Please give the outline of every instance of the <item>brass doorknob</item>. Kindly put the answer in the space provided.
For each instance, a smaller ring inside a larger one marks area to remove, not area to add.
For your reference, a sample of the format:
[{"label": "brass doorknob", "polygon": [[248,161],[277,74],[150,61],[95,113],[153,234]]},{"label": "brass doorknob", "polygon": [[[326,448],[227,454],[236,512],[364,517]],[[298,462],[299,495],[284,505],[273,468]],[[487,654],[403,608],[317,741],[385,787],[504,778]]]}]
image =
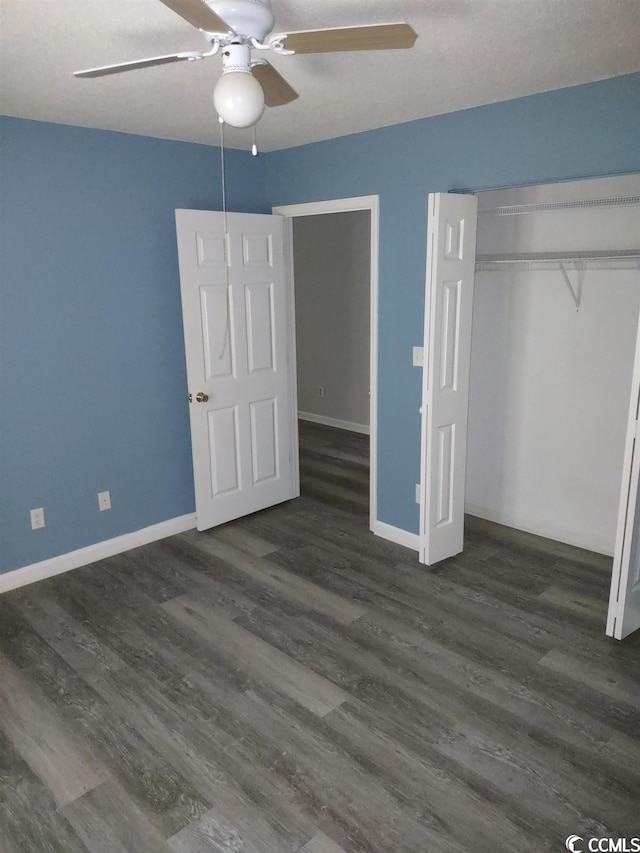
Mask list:
[{"label": "brass doorknob", "polygon": [[206,402],[209,400],[209,396],[206,393],[202,392],[198,392],[195,397],[196,401],[199,403]]}]

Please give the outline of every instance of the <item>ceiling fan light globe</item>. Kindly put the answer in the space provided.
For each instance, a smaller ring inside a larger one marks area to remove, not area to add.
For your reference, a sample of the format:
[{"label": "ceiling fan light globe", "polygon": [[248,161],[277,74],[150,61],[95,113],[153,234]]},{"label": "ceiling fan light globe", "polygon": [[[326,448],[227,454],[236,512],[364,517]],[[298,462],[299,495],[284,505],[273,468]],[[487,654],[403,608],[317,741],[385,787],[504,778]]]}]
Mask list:
[{"label": "ceiling fan light globe", "polygon": [[226,124],[239,128],[245,128],[254,125],[262,116],[265,104],[263,89],[250,71],[233,71],[223,73],[215,87],[213,95],[214,106],[218,114]]}]

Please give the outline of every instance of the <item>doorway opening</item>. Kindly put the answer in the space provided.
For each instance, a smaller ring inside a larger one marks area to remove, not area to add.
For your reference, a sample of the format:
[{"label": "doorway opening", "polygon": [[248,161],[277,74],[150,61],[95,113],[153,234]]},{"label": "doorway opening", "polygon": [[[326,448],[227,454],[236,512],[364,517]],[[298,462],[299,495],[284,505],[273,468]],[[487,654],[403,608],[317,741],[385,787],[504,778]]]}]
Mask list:
[{"label": "doorway opening", "polygon": [[[377,353],[378,213],[378,196],[369,196],[272,208],[274,213],[285,217],[285,250],[292,291],[295,295],[295,318],[301,478],[304,489],[310,492],[320,489],[325,496],[347,504],[368,514],[370,528],[375,531],[376,516]],[[368,467],[366,498],[361,486]]]}]

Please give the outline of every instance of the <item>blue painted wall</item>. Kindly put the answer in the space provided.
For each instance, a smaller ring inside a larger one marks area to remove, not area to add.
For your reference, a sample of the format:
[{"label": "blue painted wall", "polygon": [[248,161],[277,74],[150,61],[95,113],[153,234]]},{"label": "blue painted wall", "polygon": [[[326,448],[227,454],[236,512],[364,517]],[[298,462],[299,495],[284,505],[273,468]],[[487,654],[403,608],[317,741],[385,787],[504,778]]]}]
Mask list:
[{"label": "blue painted wall", "polygon": [[412,347],[422,343],[426,257],[427,196],[429,192],[514,186],[640,171],[640,73],[591,84],[477,108],[273,153],[267,156],[267,195],[272,206],[372,194],[380,195],[379,320],[378,519],[412,533],[419,530],[418,508],[415,502],[415,484],[419,479],[419,451],[421,371],[412,366]]},{"label": "blue painted wall", "polygon": [[[175,207],[220,209],[219,148],[5,118],[1,120],[0,198],[2,206],[0,310],[0,571],[7,571],[194,511],[174,217]],[[640,74],[437,117],[253,158],[242,152],[227,152],[229,209],[264,213],[273,205],[379,193],[381,199],[379,341],[379,518],[414,533],[419,528],[414,486],[419,468],[420,371],[411,366],[412,346],[422,343],[427,195],[431,191],[487,188],[640,171]],[[30,531],[29,508],[45,506],[46,528]],[[110,489],[113,510],[98,512],[97,492]]]},{"label": "blue painted wall", "polygon": [[[218,148],[6,118],[0,124],[2,147],[0,193],[2,208],[2,242],[0,300],[0,568],[3,572],[195,511],[194,504],[174,215],[175,208],[220,209],[220,153]],[[264,159],[231,150],[226,154],[228,208],[241,211],[265,212]],[[29,509],[44,506],[47,527],[31,531]],[[113,508],[107,512],[98,512],[97,492],[109,489]]]}]

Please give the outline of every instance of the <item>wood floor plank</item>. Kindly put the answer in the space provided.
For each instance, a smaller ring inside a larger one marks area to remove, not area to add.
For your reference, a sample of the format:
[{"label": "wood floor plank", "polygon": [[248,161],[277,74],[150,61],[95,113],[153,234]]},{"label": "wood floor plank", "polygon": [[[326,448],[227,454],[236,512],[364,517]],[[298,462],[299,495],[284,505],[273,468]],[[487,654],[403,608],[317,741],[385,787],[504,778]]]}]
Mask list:
[{"label": "wood floor plank", "polygon": [[106,714],[99,724],[91,726],[93,748],[109,770],[112,778],[120,786],[122,793],[149,825],[163,837],[174,835],[204,814],[211,804],[208,799],[201,796],[170,762],[160,755],[154,743],[144,739],[136,729],[116,715]]},{"label": "wood floor plank", "polygon": [[630,830],[628,799],[615,806],[610,801],[608,809],[599,800],[602,788],[598,779],[589,784],[584,780],[574,784],[575,768],[564,768],[570,772],[563,772],[561,760],[556,762],[553,756],[548,754],[539,760],[535,751],[520,748],[516,750],[479,732],[460,725],[435,747],[459,766],[466,768],[489,788],[499,792],[504,801],[508,802],[512,814],[519,814],[529,822],[534,814],[545,814],[544,826],[535,826],[536,834],[539,838],[545,831],[549,833],[549,845],[555,839],[561,839],[565,827],[574,823],[587,830],[590,835],[601,837],[614,835],[616,831]]},{"label": "wood floor plank", "polygon": [[287,695],[299,702],[308,709],[321,716],[337,707],[348,698],[348,694],[311,670],[301,665],[211,608],[185,596],[164,603],[163,608],[174,617],[193,630],[206,638],[208,642],[219,648],[223,648],[255,677],[269,680]]},{"label": "wood floor plank", "polygon": [[[604,668],[592,662],[588,663],[557,649],[553,649],[540,659],[540,665],[584,686],[590,691],[596,691],[630,707],[636,714],[640,708],[640,687],[637,682],[630,679],[623,674],[617,674],[612,667]],[[638,723],[638,733],[640,736],[640,713]]]},{"label": "wood floor plank", "polygon": [[[490,849],[497,835],[514,850],[533,853],[538,850],[539,838],[533,844],[526,831],[506,816],[493,800],[489,789],[470,789],[464,778],[459,778],[450,766],[445,768],[439,758],[437,748],[429,747],[425,737],[422,751],[419,755],[397,736],[397,732],[382,730],[376,723],[376,716],[356,699],[349,702],[326,717],[323,723],[331,732],[329,740],[349,753],[362,764],[374,767],[400,801],[416,812],[420,812],[432,822],[439,822],[449,827],[449,832],[464,849]],[[416,722],[414,729],[419,735],[420,724]]]},{"label": "wood floor plank", "polygon": [[336,844],[327,836],[322,832],[318,832],[304,847],[302,853],[345,853],[344,849]]},{"label": "wood floor plank", "polygon": [[169,853],[170,849],[164,838],[138,809],[126,792],[116,781],[110,780],[63,807],[62,812],[90,851],[96,853]]},{"label": "wood floor plank", "polygon": [[[82,644],[76,649],[64,632],[57,630],[60,624],[68,626],[71,622],[62,609],[45,598],[48,604],[43,624],[47,630],[52,615],[56,617],[54,640],[62,634],[65,641],[58,644],[58,650],[71,671],[63,671],[60,661],[41,646],[34,649],[35,655],[31,661],[23,658],[22,663],[39,687],[48,688],[47,695],[53,709],[91,744],[93,754],[108,770],[111,778],[117,780],[147,819],[165,835],[174,834],[208,809],[210,803],[203,801],[182,777],[158,755],[152,744],[145,743],[135,730],[118,716],[110,715],[106,703],[96,704],[93,698],[97,694],[88,686],[99,681],[101,677],[120,672],[125,665],[119,657],[117,666],[96,665],[94,669],[88,668],[82,653],[86,646],[85,634],[81,634]],[[98,660],[112,660],[116,657],[110,650],[103,647]],[[85,677],[81,679],[78,672],[72,668],[77,662]],[[29,617],[35,619],[38,609],[29,610]],[[93,638],[89,647],[93,649],[97,641]]]},{"label": "wood floor plank", "polygon": [[238,525],[233,523],[216,527],[216,537],[221,541],[233,545],[246,553],[256,557],[265,557],[279,550],[280,545],[270,542],[243,529]]},{"label": "wood floor plank", "polygon": [[606,618],[606,601],[603,596],[602,601],[594,601],[593,596],[583,594],[574,590],[564,588],[556,584],[552,584],[539,595],[540,600],[547,602],[567,612],[591,619],[597,623],[602,624]]},{"label": "wood floor plank", "polygon": [[535,554],[551,560],[555,566],[561,560],[564,566],[568,561],[580,566],[584,575],[591,577],[590,569],[596,569],[600,572],[610,572],[612,559],[608,556],[569,545],[565,543],[532,534],[476,517],[469,516],[465,517],[465,534],[469,537],[479,537],[483,541],[492,543],[501,549],[515,547],[518,553]]},{"label": "wood floor plank", "polygon": [[66,613],[56,602],[46,595],[39,596],[31,595],[17,600],[16,608],[35,631],[54,649],[59,652],[80,675],[115,669],[121,669],[125,664],[115,653],[101,643],[84,627]]},{"label": "wood floor plank", "polygon": [[372,765],[353,761],[347,752],[325,735],[321,718],[312,717],[300,705],[300,712],[279,700],[268,690],[251,691],[247,694],[253,704],[253,713],[248,715],[249,722],[267,736],[283,744],[296,769],[296,785],[299,798],[310,805],[320,800],[325,804],[314,816],[320,828],[347,850],[394,850],[398,853],[410,853],[422,849],[437,851],[461,851],[465,849],[450,832],[443,832],[443,823],[432,818],[427,809],[416,810],[413,803],[408,803],[391,788],[382,774],[377,773]]},{"label": "wood floor plank", "polygon": [[245,804],[236,799],[231,810],[227,808],[225,818],[221,816],[222,808],[213,808],[195,822],[167,840],[168,844],[173,853],[234,853],[238,851],[245,853],[295,853],[294,848],[276,835],[267,822],[254,812],[248,825],[244,819],[252,810]]},{"label": "wood floor plank", "polygon": [[33,684],[29,684],[4,654],[0,650],[0,725],[15,748],[35,773],[48,787],[57,807],[62,807],[109,779],[108,771],[94,756],[87,745],[62,721]]},{"label": "wood floor plank", "polygon": [[87,853],[87,848],[57,808],[49,791],[13,747],[0,728],[0,850],[4,853],[23,853],[35,851],[58,851],[66,853]]},{"label": "wood floor plank", "polygon": [[277,850],[277,847],[257,847],[241,835],[238,830],[218,819],[213,809],[196,823],[186,828],[168,840],[169,848],[176,853],[236,853],[240,851],[244,853],[259,853],[263,850]]},{"label": "wood floor plank", "polygon": [[317,586],[279,567],[268,560],[250,556],[239,549],[220,539],[215,530],[201,533],[191,531],[182,534],[182,538],[196,547],[228,563],[235,569],[246,574],[253,580],[272,589],[280,595],[301,603],[305,606],[322,612],[341,622],[351,622],[363,614],[363,608],[329,590]]},{"label": "wood floor plank", "polygon": [[301,486],[309,494],[325,500],[329,500],[350,510],[357,513],[366,514],[369,509],[369,501],[368,496],[355,493],[348,486],[332,481],[328,481],[307,474],[301,477]]},{"label": "wood floor plank", "polygon": [[211,700],[212,718],[208,719],[189,713],[192,702],[181,702],[178,697],[163,692],[161,684],[143,674],[123,678],[120,673],[116,682],[112,676],[99,679],[96,688],[119,714],[133,727],[199,792],[200,796],[215,805],[217,818],[227,825],[259,826],[264,818],[282,840],[283,846],[299,847],[315,830],[313,823],[299,811],[296,793],[276,766],[281,747],[271,751],[263,760],[265,745],[247,721],[252,718],[245,710],[254,708],[247,696],[193,675],[187,678],[190,690],[202,690]]},{"label": "wood floor plank", "polygon": [[152,579],[157,579],[160,584],[165,576],[169,575],[178,591],[175,595],[163,597],[163,601],[185,594],[204,600],[218,607],[222,607],[230,618],[251,610],[254,605],[251,599],[247,597],[239,586],[231,586],[225,582],[224,574],[219,570],[224,564],[207,553],[186,545],[185,540],[177,536],[161,543],[162,559],[153,558],[147,561],[145,573]]},{"label": "wood floor plank", "polygon": [[[210,678],[221,681],[241,690],[246,686],[246,678],[240,673],[236,664],[211,646],[204,648],[202,642],[190,629],[174,619],[160,606],[130,589],[126,607],[119,604],[118,588],[113,595],[107,595],[108,589],[103,587],[104,579],[103,575],[88,589],[71,587],[71,594],[61,594],[58,599],[72,612],[77,612],[91,629],[92,633],[119,655],[131,671],[143,673],[151,670],[161,682],[168,681],[174,686],[173,673],[167,670],[166,657],[163,653],[165,647],[181,650],[195,661],[206,653],[206,667]],[[227,616],[234,617],[237,611],[232,607],[230,611],[224,610]]]}]

